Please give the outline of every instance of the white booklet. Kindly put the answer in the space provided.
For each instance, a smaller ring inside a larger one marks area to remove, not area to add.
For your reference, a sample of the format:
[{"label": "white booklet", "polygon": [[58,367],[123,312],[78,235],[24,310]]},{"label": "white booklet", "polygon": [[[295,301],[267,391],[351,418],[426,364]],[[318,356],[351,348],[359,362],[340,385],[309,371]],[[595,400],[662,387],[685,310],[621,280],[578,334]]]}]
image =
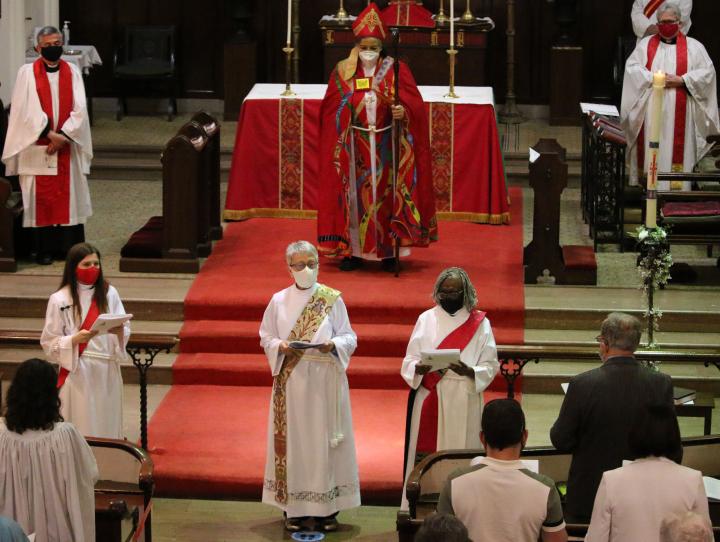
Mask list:
[{"label": "white booklet", "polygon": [[124,324],[133,318],[133,314],[123,314],[119,315],[109,314],[100,314],[89,331],[98,331],[98,334],[102,334],[106,333],[111,329],[115,328]]},{"label": "white booklet", "polygon": [[460,349],[435,349],[435,350],[421,351],[421,363],[425,365],[431,365],[431,372],[447,368],[452,364],[458,364],[460,361]]},{"label": "white booklet", "polygon": [[301,350],[314,348],[318,348],[324,346],[324,343],[314,343],[299,341],[294,341],[289,343],[289,347],[294,349]]},{"label": "white booklet", "polygon": [[44,175],[53,176],[57,175],[57,153],[51,155],[47,153],[47,146],[39,145],[31,145],[19,153],[18,162],[18,174],[23,175]]}]

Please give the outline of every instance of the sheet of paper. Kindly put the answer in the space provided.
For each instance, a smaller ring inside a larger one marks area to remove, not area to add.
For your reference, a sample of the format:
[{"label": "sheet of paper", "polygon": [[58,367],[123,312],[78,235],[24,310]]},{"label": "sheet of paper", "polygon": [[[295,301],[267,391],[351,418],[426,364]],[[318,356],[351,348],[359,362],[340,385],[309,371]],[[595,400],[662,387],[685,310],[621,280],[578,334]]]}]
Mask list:
[{"label": "sheet of paper", "polygon": [[299,341],[294,341],[289,343],[289,346],[292,348],[301,350],[304,349],[316,348],[320,347],[324,345],[324,343],[311,343]]},{"label": "sheet of paper", "polygon": [[447,368],[451,364],[460,362],[460,349],[438,349],[436,350],[421,351],[421,363],[423,364],[432,366],[431,372]]},{"label": "sheet of paper", "polygon": [[703,476],[703,481],[705,489],[706,495],[709,498],[720,500],[720,480],[707,476]]},{"label": "sheet of paper", "polygon": [[57,154],[51,155],[47,154],[47,146],[37,145],[31,145],[27,148],[19,153],[18,164],[18,173],[21,175],[46,175],[53,176],[57,175]]},{"label": "sheet of paper", "polygon": [[27,536],[29,542],[34,542],[36,537],[35,533],[32,533]]},{"label": "sheet of paper", "polygon": [[531,147],[529,149],[529,163],[533,163],[539,158],[540,154],[536,150]]},{"label": "sheet of paper", "polygon": [[109,330],[122,325],[133,318],[133,314],[114,315],[112,314],[100,314],[89,331],[98,331],[98,334],[103,334],[108,332]]},{"label": "sheet of paper", "polygon": [[619,112],[616,106],[604,104],[588,103],[582,103],[581,101],[580,105],[581,109],[584,114],[587,114],[592,111],[598,114],[616,117],[620,116]]},{"label": "sheet of paper", "polygon": [[561,383],[561,387],[563,391],[564,394],[568,394],[567,393],[569,387],[569,383],[567,382],[563,383]]}]

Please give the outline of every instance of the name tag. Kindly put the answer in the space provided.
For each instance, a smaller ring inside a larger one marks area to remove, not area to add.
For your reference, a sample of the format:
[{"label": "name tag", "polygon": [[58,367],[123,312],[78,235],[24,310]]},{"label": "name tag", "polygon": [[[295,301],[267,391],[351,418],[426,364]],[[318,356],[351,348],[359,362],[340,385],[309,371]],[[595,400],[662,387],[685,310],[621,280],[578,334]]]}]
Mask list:
[{"label": "name tag", "polygon": [[355,90],[366,90],[370,89],[371,83],[371,78],[357,78],[359,79],[355,79]]}]

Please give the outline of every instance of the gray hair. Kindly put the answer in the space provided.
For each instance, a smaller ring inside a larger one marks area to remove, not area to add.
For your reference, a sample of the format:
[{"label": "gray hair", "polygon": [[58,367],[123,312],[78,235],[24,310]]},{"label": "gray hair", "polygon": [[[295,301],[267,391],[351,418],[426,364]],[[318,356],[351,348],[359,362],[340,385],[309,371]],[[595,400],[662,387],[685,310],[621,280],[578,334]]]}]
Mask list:
[{"label": "gray hair", "polygon": [[618,312],[613,312],[608,315],[601,325],[601,335],[609,348],[633,352],[638,348],[641,338],[642,330],[640,321],[632,315]]},{"label": "gray hair", "polygon": [[294,254],[309,254],[313,256],[318,260],[318,252],[315,246],[311,243],[307,241],[303,240],[299,240],[289,244],[286,249],[285,255],[287,264],[289,265]]},{"label": "gray hair", "polygon": [[679,22],[683,21],[682,20],[682,14],[679,6],[674,2],[670,1],[663,3],[660,7],[656,12],[656,17],[658,21],[659,21],[663,13],[669,11],[673,12]]},{"label": "gray hair", "polygon": [[450,267],[442,271],[438,276],[435,283],[432,297],[436,304],[440,304],[438,295],[441,287],[444,281],[449,278],[458,278],[462,281],[464,295],[463,300],[464,307],[469,311],[473,310],[477,304],[477,294],[475,289],[471,282],[469,277],[465,270],[459,267]]},{"label": "gray hair", "polygon": [[713,538],[712,527],[706,518],[696,513],[688,511],[683,514],[678,514],[665,519],[661,524],[660,537],[660,542],[712,542]]},{"label": "gray hair", "polygon": [[63,37],[62,33],[54,26],[43,26],[38,32],[36,36],[36,42],[39,46],[41,37],[53,35],[58,34],[61,36],[61,42]]}]

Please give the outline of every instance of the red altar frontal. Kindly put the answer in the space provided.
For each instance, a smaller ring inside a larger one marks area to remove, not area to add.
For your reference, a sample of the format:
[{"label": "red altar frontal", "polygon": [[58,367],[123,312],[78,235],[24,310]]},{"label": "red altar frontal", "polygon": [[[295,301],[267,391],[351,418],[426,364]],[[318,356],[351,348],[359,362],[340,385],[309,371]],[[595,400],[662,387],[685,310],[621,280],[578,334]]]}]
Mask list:
[{"label": "red altar frontal", "polygon": [[[280,97],[285,85],[257,84],[243,102],[237,130],[224,215],[225,220],[240,220],[257,217],[315,218],[318,186],[320,128],[319,123],[320,107],[326,85],[293,85],[295,96],[290,98]],[[500,224],[509,223],[509,204],[494,108],[493,93],[491,87],[456,87],[456,93],[461,97],[452,100],[444,97],[448,87],[419,86],[429,115],[432,169],[438,219]]]}]

